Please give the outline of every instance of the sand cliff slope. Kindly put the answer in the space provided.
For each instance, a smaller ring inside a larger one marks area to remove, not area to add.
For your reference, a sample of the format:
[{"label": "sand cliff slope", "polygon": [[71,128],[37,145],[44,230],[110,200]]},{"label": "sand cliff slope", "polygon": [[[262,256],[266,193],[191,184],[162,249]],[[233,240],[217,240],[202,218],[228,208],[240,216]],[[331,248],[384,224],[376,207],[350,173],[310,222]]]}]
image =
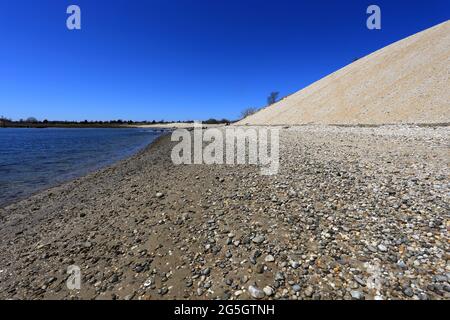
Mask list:
[{"label": "sand cliff slope", "polygon": [[439,123],[450,122],[450,20],[383,48],[337,71],[271,106],[263,109],[255,114],[240,121],[237,125],[272,125],[317,123],[322,124],[382,124],[405,123]]}]

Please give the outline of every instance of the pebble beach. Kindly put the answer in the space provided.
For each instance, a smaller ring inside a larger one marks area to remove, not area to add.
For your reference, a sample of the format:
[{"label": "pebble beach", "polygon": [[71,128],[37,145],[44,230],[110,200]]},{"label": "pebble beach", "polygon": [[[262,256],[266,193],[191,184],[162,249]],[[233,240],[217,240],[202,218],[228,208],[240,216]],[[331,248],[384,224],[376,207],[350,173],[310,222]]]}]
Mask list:
[{"label": "pebble beach", "polygon": [[[280,134],[280,166],[278,174],[264,177],[256,165],[173,165],[170,155],[175,143],[170,141],[170,134],[159,138],[144,150],[130,158],[88,175],[39,193],[29,198],[0,209],[0,299],[264,299],[378,299],[450,299],[450,178],[450,126],[423,127],[403,125],[370,127],[306,126],[282,127]],[[82,279],[80,290],[69,290],[66,285],[69,265],[80,266]]]}]

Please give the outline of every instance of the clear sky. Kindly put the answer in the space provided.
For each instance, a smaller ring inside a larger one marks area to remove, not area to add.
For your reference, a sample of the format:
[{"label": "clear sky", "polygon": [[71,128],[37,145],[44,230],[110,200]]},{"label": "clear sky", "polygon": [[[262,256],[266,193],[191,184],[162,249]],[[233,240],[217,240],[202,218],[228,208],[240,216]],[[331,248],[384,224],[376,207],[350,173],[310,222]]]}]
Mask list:
[{"label": "clear sky", "polygon": [[[0,0],[0,115],[15,119],[33,116],[41,120],[107,120],[111,119],[152,120],[202,120],[210,117],[236,119],[246,107],[262,107],[270,91],[279,91],[282,96],[292,93],[363,56],[405,37],[450,19],[450,0],[409,1],[405,0],[327,0],[303,1],[263,0]],[[82,12],[82,31],[69,31],[66,27],[66,9],[71,4],[78,4]],[[369,31],[366,27],[366,8],[371,4],[378,4],[382,11],[382,30]]]}]

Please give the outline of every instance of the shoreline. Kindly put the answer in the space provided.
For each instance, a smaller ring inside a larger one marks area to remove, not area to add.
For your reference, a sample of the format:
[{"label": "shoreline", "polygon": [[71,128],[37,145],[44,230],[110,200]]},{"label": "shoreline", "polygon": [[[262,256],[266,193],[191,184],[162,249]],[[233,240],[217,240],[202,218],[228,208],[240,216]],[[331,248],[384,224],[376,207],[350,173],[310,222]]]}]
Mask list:
[{"label": "shoreline", "polygon": [[[169,135],[161,136],[135,155],[107,167],[0,209],[0,298],[20,299],[251,299],[258,296],[267,299],[372,299],[380,296],[384,299],[449,299],[446,289],[448,250],[448,184],[448,128],[345,128],[320,126],[281,129],[281,172],[275,176],[260,176],[258,167],[247,165],[173,165],[170,158],[172,143]],[[81,291],[71,291],[66,288],[67,268],[70,264],[80,266],[82,275]],[[378,289],[366,286],[374,272],[381,272],[382,287]]]},{"label": "shoreline", "polygon": [[[51,189],[71,182],[72,181],[80,179],[84,177],[101,171],[111,166],[115,166],[116,164],[120,164],[121,162],[132,158],[141,152],[142,152],[148,148],[157,140],[161,137],[169,134],[169,132],[166,128],[166,130],[162,130],[158,137],[154,140],[150,142],[146,145],[132,153],[120,159],[115,159],[115,161],[108,163],[98,164],[96,168],[87,169],[82,172],[78,174],[73,173],[73,176],[69,178],[54,182],[42,188],[32,192],[26,195],[20,196],[8,201],[0,202],[0,209],[5,208],[16,203],[27,199],[46,191]],[[157,131],[157,129],[154,130]]]}]

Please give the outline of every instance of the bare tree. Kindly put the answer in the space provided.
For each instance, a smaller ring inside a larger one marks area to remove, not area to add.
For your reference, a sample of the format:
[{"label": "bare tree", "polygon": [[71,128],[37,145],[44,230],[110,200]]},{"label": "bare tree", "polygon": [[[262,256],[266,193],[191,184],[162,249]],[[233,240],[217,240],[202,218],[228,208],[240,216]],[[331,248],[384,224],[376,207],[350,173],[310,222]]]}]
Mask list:
[{"label": "bare tree", "polygon": [[268,98],[267,97],[267,102],[269,106],[277,102],[279,94],[279,92],[278,92],[274,91],[276,92],[271,92]]},{"label": "bare tree", "polygon": [[25,122],[32,123],[36,123],[39,121],[34,117],[28,117],[25,121]]},{"label": "bare tree", "polygon": [[248,108],[242,111],[241,114],[242,119],[243,119],[257,112],[258,110],[255,108],[249,107],[251,108]]}]

